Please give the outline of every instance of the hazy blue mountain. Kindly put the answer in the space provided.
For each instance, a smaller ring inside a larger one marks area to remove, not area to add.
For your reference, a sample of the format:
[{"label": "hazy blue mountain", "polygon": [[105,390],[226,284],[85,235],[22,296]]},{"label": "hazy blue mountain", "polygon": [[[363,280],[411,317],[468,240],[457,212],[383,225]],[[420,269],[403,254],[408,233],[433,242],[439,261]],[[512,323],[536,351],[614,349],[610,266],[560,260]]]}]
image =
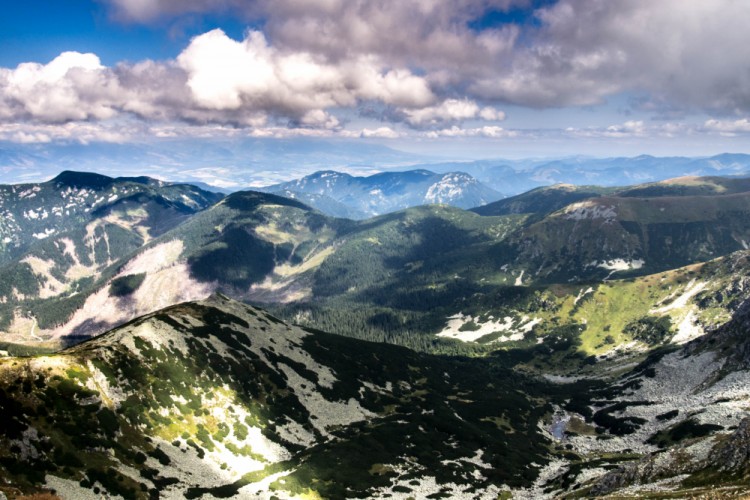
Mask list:
[{"label": "hazy blue mountain", "polygon": [[370,215],[344,204],[324,194],[286,190],[274,191],[273,194],[297,200],[330,216],[356,220],[365,219]]},{"label": "hazy blue mountain", "polygon": [[281,139],[239,138],[203,140],[166,139],[155,143],[90,143],[86,144],[70,143],[30,144],[20,145],[8,142],[0,142],[0,183],[37,182],[51,178],[62,170],[93,171],[112,176],[133,175],[145,175],[171,181],[188,182],[204,182],[221,189],[236,190],[251,186],[268,185],[292,178],[301,177],[320,169],[346,169],[354,171],[369,171],[385,169],[429,161],[427,156],[407,153],[376,144],[336,140],[325,141],[301,138]]},{"label": "hazy blue mountain", "polygon": [[451,162],[435,164],[425,164],[420,167],[437,172],[445,172],[459,170],[469,173],[488,186],[507,195],[515,195],[537,187],[557,184],[594,185],[607,187],[637,184],[659,181],[682,176],[727,176],[750,175],[750,155],[742,154],[723,154],[710,157],[701,158],[679,157],[657,157],[646,155],[634,157],[610,158],[573,157],[547,160],[541,159],[517,160],[486,160],[470,162]]},{"label": "hazy blue mountain", "polygon": [[[446,204],[462,208],[469,208],[483,205],[501,198],[501,194],[483,185],[467,174],[460,172],[453,172],[438,174],[425,170],[411,170],[400,172],[386,172],[364,177],[359,177],[335,171],[320,171],[300,179],[263,188],[264,191],[273,192],[288,191],[325,196],[351,208],[354,213],[358,212],[372,216],[421,205],[430,204]],[[333,214],[321,208],[326,213]]]}]

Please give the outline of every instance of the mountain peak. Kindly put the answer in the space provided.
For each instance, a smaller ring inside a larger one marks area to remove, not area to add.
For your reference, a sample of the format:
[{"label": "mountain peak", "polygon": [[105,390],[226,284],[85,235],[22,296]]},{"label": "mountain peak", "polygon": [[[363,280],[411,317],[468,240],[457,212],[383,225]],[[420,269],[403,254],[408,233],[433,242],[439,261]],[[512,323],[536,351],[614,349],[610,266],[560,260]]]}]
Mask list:
[{"label": "mountain peak", "polygon": [[49,182],[76,188],[83,188],[100,189],[110,186],[116,179],[100,174],[88,172],[82,172],[66,170],[62,172]]},{"label": "mountain peak", "polygon": [[227,196],[222,203],[231,208],[246,211],[251,211],[263,205],[276,205],[287,206],[304,210],[311,210],[310,207],[298,201],[273,194],[256,191],[238,191]]}]

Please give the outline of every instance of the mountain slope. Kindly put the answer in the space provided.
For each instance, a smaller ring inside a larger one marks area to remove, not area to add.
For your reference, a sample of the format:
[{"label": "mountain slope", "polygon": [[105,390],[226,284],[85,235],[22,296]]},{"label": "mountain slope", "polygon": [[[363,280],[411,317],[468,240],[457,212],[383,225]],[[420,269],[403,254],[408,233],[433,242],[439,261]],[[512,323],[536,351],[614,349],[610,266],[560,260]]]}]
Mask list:
[{"label": "mountain slope", "polygon": [[297,192],[286,189],[271,193],[276,195],[297,200],[325,214],[333,217],[353,219],[355,220],[364,219],[368,217],[365,213],[350,207],[324,194]]},{"label": "mountain slope", "polygon": [[[579,320],[594,321],[612,331],[583,330],[581,352],[600,355],[613,342],[633,340],[622,328],[644,316],[671,292],[642,294],[646,282],[609,288],[596,284],[623,276],[638,276],[704,261],[742,248],[749,239],[746,213],[750,196],[727,182],[723,188],[733,194],[669,196],[646,198],[607,195],[576,202],[548,215],[540,215],[550,208],[546,194],[542,196],[538,214],[482,216],[447,206],[418,207],[363,221],[330,218],[295,200],[264,193],[237,192],[149,243],[69,298],[55,321],[48,320],[58,308],[26,301],[23,318],[7,313],[21,339],[35,337],[51,339],[97,334],[137,316],[177,302],[200,299],[217,290],[243,300],[267,304],[277,314],[301,324],[365,339],[392,342],[427,351],[453,352],[486,351],[501,342],[525,345],[562,327],[580,329]],[[629,314],[612,313],[613,322],[584,307],[587,289],[610,298],[616,296],[634,307]],[[556,309],[585,312],[552,324]],[[679,329],[686,318],[673,313],[674,328]],[[637,287],[638,305],[626,296]]]},{"label": "mountain slope", "polygon": [[[605,389],[577,397],[558,413],[557,421],[562,423],[563,430],[570,429],[563,439],[568,447],[586,457],[578,462],[558,468],[547,486],[559,496],[565,489],[576,489],[575,496],[662,494],[672,497],[696,497],[705,493],[723,497],[746,493],[750,487],[747,473],[750,468],[750,417],[746,403],[750,393],[750,365],[747,361],[750,321],[750,304],[745,291],[744,300],[730,321],[703,337],[677,350],[658,350],[644,362]],[[613,460],[612,451],[627,449],[638,458],[619,463]],[[596,475],[585,471],[592,468],[600,472]],[[596,427],[596,437],[590,432]]]},{"label": "mountain slope", "polygon": [[477,364],[416,354],[403,348],[362,342],[289,326],[262,311],[217,295],[203,302],[181,304],[138,319],[107,334],[55,355],[32,358],[0,358],[0,473],[6,480],[0,490],[33,492],[43,486],[57,490],[65,498],[84,498],[93,491],[139,498],[166,496],[194,498],[202,494],[251,496],[256,492],[287,498],[298,493],[329,498],[378,496],[391,492],[496,498],[502,488],[528,486],[547,457],[546,441],[536,424],[548,407],[523,394],[535,392],[522,376]]},{"label": "mountain slope", "polygon": [[0,326],[10,334],[3,340],[41,340],[36,331],[64,322],[69,315],[82,306],[93,284],[112,277],[117,262],[219,200],[222,196],[187,185],[174,185],[144,177],[115,179],[97,174],[64,172],[49,182],[38,184],[0,186],[0,209],[4,216],[0,229],[4,243],[0,255]]},{"label": "mountain slope", "polygon": [[[0,185],[0,262],[5,263],[23,254],[34,243],[68,231],[83,229],[92,221],[105,215],[119,203],[144,204],[145,197],[184,216],[205,208],[219,200],[222,196],[187,185],[169,184],[145,177],[114,178],[92,173],[66,171],[49,181],[35,184]],[[152,237],[162,233],[164,229],[158,227],[146,232]]]},{"label": "mountain slope", "polygon": [[[420,205],[441,203],[463,208],[469,208],[486,204],[501,197],[499,193],[483,185],[467,174],[460,172],[450,172],[443,175],[424,170],[413,170],[402,172],[385,172],[366,177],[357,177],[333,171],[320,171],[297,180],[262,188],[268,192],[280,192],[287,191],[310,194],[323,195],[349,207],[353,214],[362,213],[369,216],[378,215]],[[317,207],[329,215],[336,215],[324,210],[325,204]]]},{"label": "mountain slope", "polygon": [[0,359],[0,473],[5,479],[0,491],[32,493],[52,488],[65,498],[86,498],[105,493],[129,498],[262,496],[381,497],[394,494],[422,497],[439,494],[456,498],[550,498],[657,492],[679,496],[719,489],[728,493],[747,492],[750,462],[746,402],[750,395],[747,298],[729,323],[700,340],[676,350],[662,349],[612,381],[561,380],[552,385],[524,377],[491,359],[436,357],[385,344],[375,344],[293,327],[260,310],[216,294],[203,302],[179,304],[135,320],[104,335],[54,355]]},{"label": "mountain slope", "polygon": [[522,194],[493,202],[480,207],[473,208],[471,211],[484,216],[494,216],[532,213],[542,215],[546,215],[561,209],[570,204],[580,201],[601,196],[611,191],[611,189],[594,186],[577,186],[566,184],[558,184],[548,187],[537,188]]},{"label": "mountain slope", "polygon": [[601,278],[614,271],[633,271],[644,274],[680,267],[691,263],[709,260],[747,247],[750,236],[750,192],[703,196],[679,196],[641,197],[610,196],[594,198],[569,205],[524,229],[515,236],[513,244],[518,252],[518,260],[524,262],[540,276],[545,279],[561,281],[572,278]]},{"label": "mountain slope", "polygon": [[[364,316],[358,313],[358,321],[380,314],[369,305],[374,298],[381,308],[388,307],[395,295],[407,295],[412,291],[444,288],[471,260],[476,262],[472,280],[491,267],[496,257],[489,254],[490,244],[510,233],[523,217],[485,218],[452,207],[436,206],[417,208],[371,220],[358,222],[327,217],[294,200],[263,193],[237,192],[160,237],[153,240],[133,255],[111,266],[108,272],[65,303],[78,310],[72,315],[59,315],[57,322],[44,322],[34,334],[38,337],[53,339],[97,334],[137,316],[177,302],[202,298],[216,289],[245,300],[276,304],[336,301],[340,294],[344,301],[364,302]],[[42,312],[31,302],[24,309],[34,317]],[[434,300],[415,305],[424,311]],[[375,319],[375,332],[382,336],[379,320]],[[348,306],[338,303],[329,307],[336,309]],[[131,283],[119,294],[120,285]],[[447,293],[452,296],[460,291],[450,289]],[[353,323],[345,333],[356,331]]]}]

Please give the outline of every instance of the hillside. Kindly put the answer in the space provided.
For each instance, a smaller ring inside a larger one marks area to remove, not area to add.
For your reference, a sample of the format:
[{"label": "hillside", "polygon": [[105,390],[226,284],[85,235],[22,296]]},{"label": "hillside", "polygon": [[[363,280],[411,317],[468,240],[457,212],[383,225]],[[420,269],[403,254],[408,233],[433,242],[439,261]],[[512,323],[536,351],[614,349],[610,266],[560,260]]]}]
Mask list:
[{"label": "hillside", "polygon": [[533,399],[534,384],[506,370],[454,360],[422,355],[399,347],[369,343],[289,326],[264,312],[217,295],[205,301],[177,305],[136,320],[106,334],[57,354],[32,358],[0,358],[0,474],[6,481],[0,485],[1,492],[32,492],[44,487],[54,489],[65,498],[81,498],[105,492],[130,498],[185,497],[274,494],[284,499],[299,493],[327,498],[382,496],[389,492],[495,498],[503,488],[529,486],[546,460],[547,441],[536,424],[549,407]]},{"label": "hillside", "polygon": [[[120,205],[130,205],[133,210],[149,201],[165,211],[172,211],[171,218],[184,220],[186,216],[207,207],[220,199],[221,195],[204,191],[189,185],[171,184],[146,177],[126,177],[114,178],[92,173],[65,171],[49,181],[35,184],[0,185],[0,264],[9,262],[26,252],[33,243],[75,230],[94,232],[96,228],[86,227],[93,221],[103,218]],[[167,220],[154,224],[147,211],[129,225],[134,226],[142,225],[146,237],[157,236],[176,224]],[[135,229],[122,222],[126,229]],[[151,218],[159,218],[159,214],[154,214]]]},{"label": "hillside", "polygon": [[[750,488],[747,479],[750,468],[750,420],[746,405],[750,384],[750,366],[747,362],[748,342],[747,332],[750,327],[749,302],[745,297],[730,321],[703,337],[676,351],[660,350],[605,390],[576,398],[559,410],[556,418],[564,428],[566,445],[588,456],[555,472],[551,490],[562,487],[576,490],[575,496],[632,495],[664,494],[673,497],[696,497],[707,495],[717,497],[744,496]],[[629,450],[634,459],[616,465],[605,458],[612,450]],[[586,424],[607,427],[609,436],[606,440],[590,438]],[[602,474],[584,473],[592,467]]]},{"label": "hillside", "polygon": [[572,278],[602,278],[613,272],[631,271],[641,275],[680,267],[691,263],[705,261],[745,248],[750,240],[750,227],[747,221],[750,214],[750,192],[741,193],[706,196],[665,196],[649,198],[609,196],[590,199],[569,205],[532,224],[514,236],[512,245],[517,251],[517,260],[526,263],[528,270],[534,269],[537,276],[547,280],[563,281]]},{"label": "hillside", "polygon": [[[50,339],[97,334],[137,316],[180,301],[200,299],[216,289],[246,300],[272,304],[318,302],[344,300],[363,301],[374,285],[380,289],[377,301],[390,300],[389,291],[404,293],[439,285],[464,268],[469,260],[487,261],[488,244],[509,233],[521,220],[516,216],[505,219],[484,218],[451,207],[439,206],[412,209],[361,222],[327,217],[294,200],[263,193],[239,192],[228,196],[221,202],[147,244],[135,254],[112,265],[107,272],[73,298],[60,301],[78,309],[68,320],[40,323],[36,336]],[[364,304],[365,314],[356,316],[360,321],[378,315],[369,304]],[[26,310],[35,316],[44,304],[27,301]],[[471,279],[478,278],[481,269],[477,267]],[[412,270],[407,277],[401,273],[404,268]],[[374,322],[376,335],[383,330]],[[343,307],[339,301],[328,309]],[[122,283],[131,283],[118,292]],[[371,339],[369,329],[363,334]],[[418,307],[429,307],[429,301]]]},{"label": "hillside", "polygon": [[[9,304],[7,342],[70,342],[103,332],[135,317],[181,301],[200,299],[215,291],[271,308],[276,314],[303,325],[368,340],[387,341],[424,351],[452,353],[485,353],[498,347],[528,346],[551,333],[565,331],[580,339],[583,358],[633,341],[633,333],[625,331],[631,322],[643,317],[676,290],[685,289],[695,271],[688,267],[665,278],[670,285],[643,293],[649,274],[690,266],[743,248],[745,225],[748,196],[735,181],[722,181],[729,194],[669,196],[646,198],[608,194],[574,203],[547,215],[549,196],[543,192],[529,193],[527,200],[541,199],[534,213],[485,217],[448,206],[417,207],[358,222],[328,217],[295,200],[258,192],[237,192],[150,242],[127,257],[110,265],[98,278],[79,287],[75,295],[48,301],[25,300],[23,316],[14,316]],[[623,313],[614,310],[588,311],[585,298],[594,292],[622,299],[631,309]],[[688,332],[692,327],[684,307],[670,316],[671,330]],[[725,281],[717,276],[700,285],[709,290]],[[639,277],[636,285],[613,279]],[[628,298],[638,292],[638,303]],[[598,318],[588,329],[581,326]],[[563,186],[552,193],[568,192]]]},{"label": "hillside", "polygon": [[484,216],[497,216],[515,214],[527,214],[531,213],[544,216],[561,209],[570,204],[592,198],[596,198],[612,191],[611,189],[594,186],[577,186],[566,184],[557,184],[552,186],[533,189],[525,193],[493,202],[480,207],[472,208],[471,211]]},{"label": "hillside", "polygon": [[26,358],[0,358],[0,473],[4,479],[0,491],[10,495],[53,490],[63,498],[88,498],[105,494],[134,498],[232,496],[352,498],[397,496],[469,498],[550,498],[657,492],[678,497],[717,490],[727,494],[747,492],[748,432],[745,403],[750,394],[749,366],[744,354],[727,357],[727,350],[747,353],[747,298],[729,322],[701,340],[676,349],[661,349],[621,375],[602,380],[550,377],[552,383],[510,370],[506,358],[450,358],[420,354],[397,346],[369,343],[291,326],[256,308],[216,295],[204,301],[176,305],[137,319],[106,334],[56,354]]},{"label": "hillside", "polygon": [[412,170],[401,172],[385,172],[365,177],[359,177],[333,171],[320,171],[300,179],[262,188],[267,192],[287,192],[321,196],[323,199],[309,198],[304,200],[328,215],[338,215],[342,208],[333,206],[327,201],[331,199],[349,208],[349,215],[355,218],[363,218],[360,214],[370,217],[425,204],[445,204],[466,209],[486,204],[501,198],[501,194],[483,185],[469,175],[462,172],[450,172],[443,174],[438,174],[425,170]]},{"label": "hillside", "polygon": [[4,243],[0,256],[0,324],[8,332],[3,341],[30,339],[40,341],[37,331],[59,323],[82,305],[94,283],[111,278],[116,263],[221,199],[222,195],[207,192],[190,185],[175,185],[144,177],[132,178],[112,178],[96,174],[64,172],[46,183],[0,186],[0,209],[4,216],[0,224],[0,234]]}]

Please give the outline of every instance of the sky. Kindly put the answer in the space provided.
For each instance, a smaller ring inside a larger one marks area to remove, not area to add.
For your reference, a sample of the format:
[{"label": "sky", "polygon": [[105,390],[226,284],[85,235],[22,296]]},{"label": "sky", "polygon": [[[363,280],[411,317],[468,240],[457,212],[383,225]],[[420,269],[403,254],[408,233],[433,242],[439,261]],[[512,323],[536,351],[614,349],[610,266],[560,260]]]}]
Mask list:
[{"label": "sky", "polygon": [[0,18],[0,141],[21,145],[75,142],[125,144],[174,140],[205,141],[220,138],[312,138],[389,146],[400,150],[460,158],[642,155],[706,155],[724,152],[750,152],[750,1],[741,0],[68,0],[29,0],[7,3]]}]

